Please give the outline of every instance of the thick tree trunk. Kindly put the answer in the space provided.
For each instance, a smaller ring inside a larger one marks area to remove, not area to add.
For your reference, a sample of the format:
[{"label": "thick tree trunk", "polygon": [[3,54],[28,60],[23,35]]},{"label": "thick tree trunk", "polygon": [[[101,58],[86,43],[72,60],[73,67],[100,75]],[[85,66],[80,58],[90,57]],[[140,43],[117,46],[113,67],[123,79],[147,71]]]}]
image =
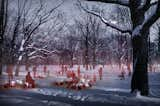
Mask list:
[{"label": "thick tree trunk", "polygon": [[159,25],[159,29],[158,40],[158,58],[160,58],[160,27]]},{"label": "thick tree trunk", "polygon": [[132,38],[133,54],[133,74],[131,82],[131,91],[139,90],[141,93],[141,95],[148,95],[149,91],[148,82],[148,66],[147,68],[148,60],[148,43],[149,27],[140,26],[141,24],[142,26],[145,19],[145,11],[143,9],[139,9],[140,4],[141,6],[141,1],[137,0],[130,0],[130,4],[131,18],[133,26]]},{"label": "thick tree trunk", "polygon": [[4,38],[5,26],[5,17],[6,19],[5,14],[5,0],[0,0],[0,76],[2,73],[2,59],[3,55],[2,57],[3,52],[2,54],[3,50],[3,42]]},{"label": "thick tree trunk", "polygon": [[[148,74],[147,70],[148,58],[148,41],[146,37],[138,36],[135,37],[134,36],[132,40],[133,44],[133,72],[134,70],[132,78],[131,85],[132,92],[137,89],[138,90],[140,91],[142,95],[148,95],[149,91],[148,82]],[[147,36],[148,36],[148,33],[142,32]]]}]

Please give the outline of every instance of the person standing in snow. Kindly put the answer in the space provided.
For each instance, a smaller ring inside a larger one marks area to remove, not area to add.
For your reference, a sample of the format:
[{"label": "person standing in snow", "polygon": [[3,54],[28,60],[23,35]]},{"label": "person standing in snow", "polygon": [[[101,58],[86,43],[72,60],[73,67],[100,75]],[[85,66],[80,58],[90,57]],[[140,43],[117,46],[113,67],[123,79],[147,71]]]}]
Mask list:
[{"label": "person standing in snow", "polygon": [[44,75],[48,74],[47,73],[47,66],[45,64],[43,68],[44,68],[43,72],[44,70]]},{"label": "person standing in snow", "polygon": [[60,75],[63,75],[65,68],[65,67],[66,66],[62,65],[60,73]]},{"label": "person standing in snow", "polygon": [[27,88],[28,87],[30,87],[34,88],[35,86],[34,80],[32,78],[30,74],[30,72],[28,72],[26,76],[26,81],[28,84]]},{"label": "person standing in snow", "polygon": [[67,66],[66,67],[65,65],[64,70],[66,73],[68,69],[67,70]]},{"label": "person standing in snow", "polygon": [[90,70],[93,68],[91,67],[93,66],[89,65],[90,66]]},{"label": "person standing in snow", "polygon": [[7,68],[7,70],[6,70],[8,74],[8,80],[10,81],[8,81],[10,85],[11,83],[12,78],[13,80],[13,65],[8,65]]},{"label": "person standing in snow", "polygon": [[131,72],[130,63],[127,63],[128,76],[131,76]]},{"label": "person standing in snow", "polygon": [[36,72],[37,74],[37,66],[33,66],[33,74],[35,79],[37,77]]},{"label": "person standing in snow", "polygon": [[25,69],[28,73],[29,69],[29,65],[27,63],[25,66]]},{"label": "person standing in snow", "polygon": [[80,65],[77,70],[77,73],[79,79],[80,77]]},{"label": "person standing in snow", "polygon": [[95,74],[94,72],[93,79],[94,84],[95,83],[97,79]]},{"label": "person standing in snow", "polygon": [[71,74],[73,80],[74,78],[75,80],[76,76],[73,70],[72,70]]},{"label": "person standing in snow", "polygon": [[99,71],[98,69],[99,75],[99,79],[102,80],[102,67],[100,67]]},{"label": "person standing in snow", "polygon": [[125,72],[126,71],[122,70],[120,77],[121,80],[125,79]]}]

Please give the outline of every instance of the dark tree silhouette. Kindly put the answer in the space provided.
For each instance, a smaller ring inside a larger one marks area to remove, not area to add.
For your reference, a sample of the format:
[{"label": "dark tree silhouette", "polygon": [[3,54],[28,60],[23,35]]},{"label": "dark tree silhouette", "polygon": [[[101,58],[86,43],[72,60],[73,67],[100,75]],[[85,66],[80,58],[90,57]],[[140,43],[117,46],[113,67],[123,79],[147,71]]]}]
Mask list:
[{"label": "dark tree silhouette", "polygon": [[[131,30],[128,30],[122,29],[115,25],[111,23],[110,23],[101,16],[101,14],[88,10],[84,8],[84,10],[90,13],[99,17],[106,25],[119,31],[122,33],[128,33],[132,35],[132,39],[133,55],[133,74],[131,84],[131,91],[139,90],[140,91],[142,95],[148,95],[149,91],[148,80],[147,63],[148,65],[148,40],[149,30],[152,25],[159,19],[160,15],[160,0],[154,1],[156,2],[151,2],[151,0],[127,0],[129,1],[123,0],[87,0],[90,1],[95,1],[107,3],[115,4],[127,7],[129,8],[131,16],[131,20],[132,26],[133,26]],[[146,18],[145,15],[149,10],[152,6],[156,6],[156,10],[151,12],[155,12],[154,13]]]},{"label": "dark tree silhouette", "polygon": [[0,76],[2,73],[2,56],[3,46],[2,48],[3,44],[5,31],[7,23],[8,8],[8,0],[0,0]]}]

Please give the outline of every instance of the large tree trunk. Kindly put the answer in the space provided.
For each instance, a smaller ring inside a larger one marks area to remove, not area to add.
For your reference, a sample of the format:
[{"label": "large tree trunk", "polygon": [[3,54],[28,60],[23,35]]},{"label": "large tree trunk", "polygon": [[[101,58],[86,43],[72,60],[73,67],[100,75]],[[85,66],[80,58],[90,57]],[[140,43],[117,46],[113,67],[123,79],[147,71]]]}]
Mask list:
[{"label": "large tree trunk", "polygon": [[160,57],[160,27],[159,25],[159,29],[158,40],[158,60]]},{"label": "large tree trunk", "polygon": [[146,28],[141,28],[140,24],[141,25],[142,25],[145,19],[145,11],[137,8],[142,4],[139,3],[142,3],[138,0],[130,0],[131,6],[130,10],[131,12],[131,16],[133,27],[132,37],[133,55],[133,74],[131,84],[131,91],[139,90],[140,91],[142,95],[148,95],[149,91],[148,82],[148,74],[147,70],[148,58],[148,42],[149,28],[145,27]]},{"label": "large tree trunk", "polygon": [[8,9],[8,0],[0,0],[0,76],[2,73],[2,64],[3,54],[2,56],[3,52],[3,47],[4,35],[6,27],[7,21],[7,17],[8,13],[7,15]]},{"label": "large tree trunk", "polygon": [[[141,36],[136,36],[135,38],[134,36],[132,40],[133,44],[133,72],[134,70],[131,83],[131,87],[132,91],[136,90],[136,89],[140,91],[142,95],[148,95],[149,91],[148,82],[148,74],[147,70],[148,58],[148,43],[147,38],[145,38]],[[147,36],[148,36],[146,31],[146,34],[145,33],[144,31],[143,34],[144,34]]]}]

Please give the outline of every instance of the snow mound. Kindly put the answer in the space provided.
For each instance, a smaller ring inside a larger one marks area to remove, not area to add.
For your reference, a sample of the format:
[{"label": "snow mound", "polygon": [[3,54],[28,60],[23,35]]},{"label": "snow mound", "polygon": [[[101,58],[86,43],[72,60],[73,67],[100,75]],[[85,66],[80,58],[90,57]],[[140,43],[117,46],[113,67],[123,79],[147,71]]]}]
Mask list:
[{"label": "snow mound", "polygon": [[75,91],[76,92],[71,91],[67,91],[56,89],[43,88],[40,88],[36,89],[32,89],[32,92],[38,93],[43,95],[47,95],[56,97],[57,96],[61,97],[65,97],[75,100],[85,101],[88,97],[87,95],[83,95],[79,92]]},{"label": "snow mound", "polygon": [[48,106],[72,106],[70,104],[59,102],[54,101],[50,101],[46,104],[48,104]]},{"label": "snow mound", "polygon": [[[138,92],[136,95],[130,94],[128,89],[112,88],[96,88],[100,90],[105,90],[102,92],[95,92],[96,89],[94,89],[91,91],[85,91],[81,92],[75,91],[66,90],[58,89],[39,88],[39,89],[34,90],[34,92],[39,93],[45,95],[56,96],[61,97],[65,97],[73,100],[80,101],[98,102],[105,103],[117,104],[130,105],[144,104],[160,104],[160,98],[147,97],[141,96]],[[122,93],[122,94],[120,93],[121,91]]]},{"label": "snow mound", "polygon": [[142,96],[139,91],[138,93],[137,91],[136,98],[145,102],[149,102],[160,103],[160,98],[150,97]]}]

